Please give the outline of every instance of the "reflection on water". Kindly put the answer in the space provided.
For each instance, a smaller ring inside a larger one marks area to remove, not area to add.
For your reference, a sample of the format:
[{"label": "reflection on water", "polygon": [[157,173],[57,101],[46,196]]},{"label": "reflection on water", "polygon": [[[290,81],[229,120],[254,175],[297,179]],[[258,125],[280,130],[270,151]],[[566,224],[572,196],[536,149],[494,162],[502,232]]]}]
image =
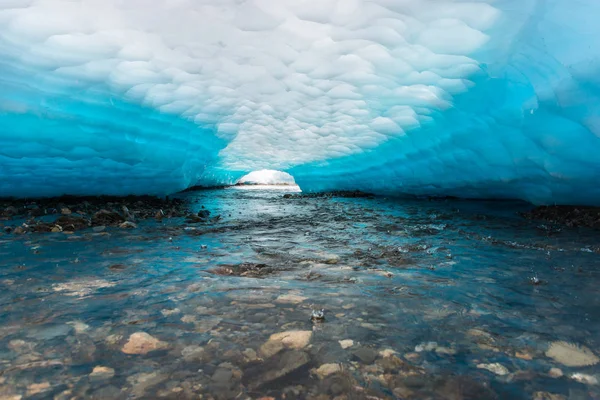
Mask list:
[{"label": "reflection on water", "polygon": [[0,237],[0,307],[0,398],[158,398],[395,399],[600,399],[598,360],[600,333],[600,244],[594,231],[548,229],[523,220],[515,213],[527,207],[519,203],[327,198],[282,198],[287,189],[244,188],[186,193],[196,211],[203,206],[222,217],[217,223],[188,225],[181,219],[163,223],[143,222],[137,230],[86,231],[71,236],[62,233]]}]

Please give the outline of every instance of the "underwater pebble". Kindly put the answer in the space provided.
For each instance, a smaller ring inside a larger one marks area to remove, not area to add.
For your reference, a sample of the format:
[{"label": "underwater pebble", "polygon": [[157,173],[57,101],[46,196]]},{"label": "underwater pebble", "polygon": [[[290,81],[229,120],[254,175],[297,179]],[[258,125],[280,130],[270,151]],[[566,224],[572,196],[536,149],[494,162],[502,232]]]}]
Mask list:
[{"label": "underwater pebble", "polygon": [[275,301],[276,303],[285,304],[297,304],[301,303],[306,300],[307,300],[307,298],[299,295],[291,294],[286,294],[278,297]]},{"label": "underwater pebble", "polygon": [[422,343],[416,346],[415,347],[415,351],[418,352],[431,351],[435,350],[438,346],[437,342],[425,342],[427,343]]},{"label": "underwater pebble", "polygon": [[353,346],[354,345],[354,341],[350,339],[345,339],[347,340],[340,340],[339,343],[342,348],[343,349],[347,349]]},{"label": "underwater pebble", "polygon": [[260,347],[259,352],[262,356],[268,358],[274,355],[284,348],[295,349],[297,350],[306,347],[309,343],[312,337],[312,331],[289,331],[285,332],[277,333],[270,336],[269,340]]},{"label": "underwater pebble", "polygon": [[136,332],[130,336],[128,342],[123,346],[122,351],[123,353],[128,354],[142,355],[154,351],[166,348],[168,344],[157,339],[147,333],[143,332]]},{"label": "underwater pebble", "polygon": [[385,349],[380,351],[379,352],[379,356],[385,358],[390,357],[393,355],[397,354],[397,352],[391,349]]},{"label": "underwater pebble", "polygon": [[484,369],[493,373],[501,376],[506,375],[510,372],[509,371],[506,367],[498,363],[492,363],[490,364],[479,364],[478,363],[477,368],[482,369]]},{"label": "underwater pebble", "polygon": [[548,373],[549,376],[555,378],[559,378],[563,376],[563,373],[561,369],[557,368],[551,368],[549,372]]},{"label": "underwater pebble", "polygon": [[27,388],[27,396],[33,396],[46,391],[50,389],[51,387],[50,383],[48,382],[41,382],[43,383],[30,384]]},{"label": "underwater pebble", "polygon": [[115,374],[115,370],[112,368],[101,366],[96,366],[93,370],[89,377],[95,379],[108,379],[112,378]]},{"label": "underwater pebble", "polygon": [[334,363],[329,363],[331,364],[326,364],[322,365],[317,369],[312,371],[321,379],[323,379],[328,376],[336,373],[342,371],[342,368],[340,364]]},{"label": "underwater pebble", "polygon": [[597,378],[594,376],[581,373],[575,373],[570,376],[572,380],[574,380],[581,383],[589,385],[598,385],[599,382]]},{"label": "underwater pebble", "polygon": [[564,400],[568,399],[564,396],[559,394],[554,394],[547,392],[543,392],[539,391],[541,392],[535,392],[533,396],[533,400]]},{"label": "underwater pebble", "polygon": [[561,341],[557,341],[551,343],[548,349],[545,353],[547,357],[551,358],[560,363],[567,366],[572,367],[589,366],[597,364],[600,360],[589,348],[577,344]]}]

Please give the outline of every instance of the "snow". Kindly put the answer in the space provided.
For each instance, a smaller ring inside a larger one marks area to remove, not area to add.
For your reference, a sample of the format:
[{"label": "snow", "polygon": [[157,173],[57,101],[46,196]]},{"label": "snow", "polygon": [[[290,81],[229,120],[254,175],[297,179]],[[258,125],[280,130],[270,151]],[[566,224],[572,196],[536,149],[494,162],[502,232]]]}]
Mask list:
[{"label": "snow", "polygon": [[290,172],[304,190],[359,189],[376,193],[452,195],[471,197],[518,198],[540,204],[563,203],[600,204],[600,46],[599,3],[594,0],[500,0],[478,1],[454,0],[157,0],[152,2],[112,0],[4,0],[0,8],[0,196],[46,196],[64,194],[167,194],[192,185],[230,184],[251,171],[272,169]]}]

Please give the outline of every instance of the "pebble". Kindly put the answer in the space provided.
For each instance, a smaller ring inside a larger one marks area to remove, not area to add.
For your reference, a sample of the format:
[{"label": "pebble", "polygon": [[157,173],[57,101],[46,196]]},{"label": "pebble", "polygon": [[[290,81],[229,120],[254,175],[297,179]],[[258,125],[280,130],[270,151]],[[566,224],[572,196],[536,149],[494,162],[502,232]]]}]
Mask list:
[{"label": "pebble", "polygon": [[506,375],[510,372],[509,371],[506,367],[499,363],[492,363],[488,364],[479,364],[478,363],[477,368],[487,370],[495,374],[502,376]]},{"label": "pebble", "polygon": [[515,355],[517,358],[525,360],[532,360],[533,358],[533,357],[530,353],[526,352],[516,352]]},{"label": "pebble", "polygon": [[397,352],[391,349],[384,349],[379,352],[379,356],[383,357],[384,358],[390,357],[393,355],[397,354]]},{"label": "pebble", "polygon": [[328,363],[330,364],[325,364],[320,366],[318,369],[312,371],[321,379],[323,379],[328,376],[342,371],[342,368],[340,364],[334,363]]},{"label": "pebble", "polygon": [[143,332],[136,332],[130,336],[128,342],[122,347],[122,352],[126,354],[133,354],[140,355],[146,354],[153,351],[160,350],[166,348],[168,344],[157,339],[147,333]]},{"label": "pebble", "polygon": [[133,229],[137,228],[137,225],[134,223],[130,221],[125,221],[119,225],[120,228],[125,229]]},{"label": "pebble", "polygon": [[108,379],[112,378],[115,374],[115,370],[112,368],[101,366],[95,366],[91,374],[88,376],[92,379],[98,379],[96,380],[104,379]]},{"label": "pebble", "polygon": [[354,341],[350,339],[345,339],[347,340],[340,340],[339,343],[342,348],[343,349],[347,349],[353,346],[354,345]]},{"label": "pebble", "polygon": [[559,394],[554,394],[547,392],[543,392],[539,391],[541,392],[535,392],[533,396],[533,400],[564,400],[568,399],[564,396]]},{"label": "pebble", "polygon": [[575,373],[570,376],[573,380],[574,380],[580,383],[582,383],[588,385],[598,385],[599,383],[598,379],[594,376],[581,373]]},{"label": "pebble", "polygon": [[426,351],[430,351],[435,350],[438,346],[437,342],[425,342],[427,343],[422,343],[416,346],[415,347],[415,351],[419,353],[422,352]]},{"label": "pebble", "polygon": [[271,335],[268,341],[261,346],[259,352],[262,357],[269,358],[285,348],[298,350],[306,347],[309,343],[312,337],[312,331],[288,331]]},{"label": "pebble", "polygon": [[374,362],[378,355],[378,353],[374,350],[370,348],[365,347],[361,347],[352,353],[355,358],[359,360],[363,363],[366,364],[370,364]]},{"label": "pebble", "polygon": [[40,393],[44,392],[50,389],[50,387],[51,387],[49,382],[41,382],[43,383],[30,384],[27,388],[27,396],[33,396]]},{"label": "pebble", "polygon": [[549,376],[553,378],[559,378],[563,376],[564,375],[562,370],[558,368],[551,368],[549,372],[548,373]]},{"label": "pebble", "polygon": [[185,361],[198,361],[202,360],[205,354],[205,350],[201,347],[196,345],[191,345],[193,346],[188,346],[183,349],[181,353]]},{"label": "pebble", "polygon": [[291,294],[286,294],[278,297],[275,301],[276,303],[285,304],[299,304],[307,300],[307,298],[299,295]]}]

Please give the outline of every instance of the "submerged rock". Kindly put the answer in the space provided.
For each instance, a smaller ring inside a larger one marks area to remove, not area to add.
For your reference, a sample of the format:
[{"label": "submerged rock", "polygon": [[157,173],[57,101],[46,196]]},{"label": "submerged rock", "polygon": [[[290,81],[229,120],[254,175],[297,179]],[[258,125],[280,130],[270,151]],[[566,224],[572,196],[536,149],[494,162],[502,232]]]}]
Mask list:
[{"label": "submerged rock", "polygon": [[322,365],[317,369],[313,370],[314,374],[318,376],[321,380],[328,376],[342,371],[342,367],[340,364],[336,363],[329,363],[331,364],[326,364]]},{"label": "submerged rock", "polygon": [[350,339],[345,339],[347,340],[340,340],[339,343],[342,348],[343,349],[347,349],[353,346],[354,345],[354,341]]},{"label": "submerged rock", "polygon": [[128,342],[123,346],[122,351],[123,353],[128,354],[143,355],[153,351],[164,349],[169,346],[168,344],[157,339],[147,333],[143,332],[136,332],[130,336]]},{"label": "submerged rock", "polygon": [[308,366],[310,362],[310,358],[307,352],[295,350],[288,350],[269,360],[264,365],[254,366],[245,372],[243,379],[251,390],[255,390],[270,384],[279,379]]},{"label": "submerged rock", "polygon": [[597,364],[600,360],[591,350],[586,347],[575,344],[562,341],[551,342],[549,349],[545,352],[546,356],[566,366],[572,367],[589,366]]},{"label": "submerged rock", "polygon": [[99,380],[109,379],[113,377],[115,374],[115,370],[112,368],[101,366],[95,366],[91,374],[89,375],[90,379]]},{"label": "submerged rock", "polygon": [[258,353],[263,357],[268,358],[276,354],[285,348],[290,349],[295,349],[297,350],[305,348],[309,343],[312,337],[312,331],[288,331],[271,335],[268,341],[261,346]]},{"label": "submerged rock", "polygon": [[495,363],[485,364],[477,364],[477,368],[482,369],[484,369],[493,373],[501,376],[506,375],[510,372],[509,371],[506,367],[499,363]]}]

